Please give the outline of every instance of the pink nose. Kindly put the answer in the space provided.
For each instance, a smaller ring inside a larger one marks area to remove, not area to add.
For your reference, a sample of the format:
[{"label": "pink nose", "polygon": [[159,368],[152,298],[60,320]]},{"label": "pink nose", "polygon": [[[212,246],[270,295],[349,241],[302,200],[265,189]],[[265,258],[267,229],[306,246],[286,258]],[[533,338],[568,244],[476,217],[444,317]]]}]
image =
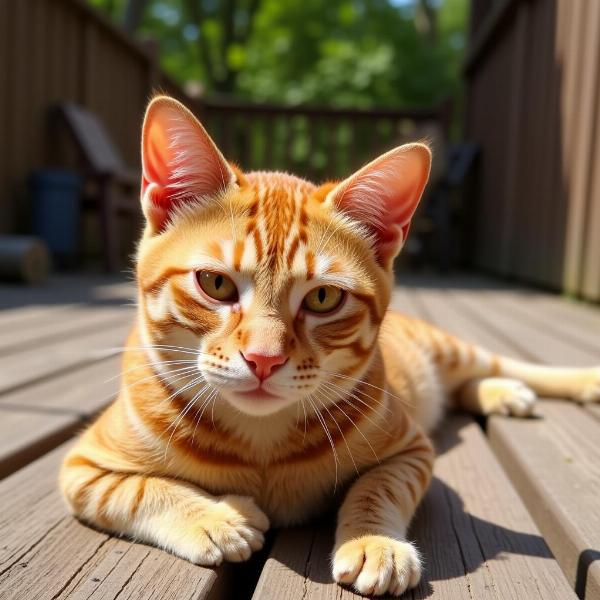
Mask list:
[{"label": "pink nose", "polygon": [[284,354],[269,356],[256,353],[246,353],[242,352],[242,356],[246,361],[252,371],[261,381],[269,377],[277,367],[283,365],[287,360],[287,356],[283,355]]}]

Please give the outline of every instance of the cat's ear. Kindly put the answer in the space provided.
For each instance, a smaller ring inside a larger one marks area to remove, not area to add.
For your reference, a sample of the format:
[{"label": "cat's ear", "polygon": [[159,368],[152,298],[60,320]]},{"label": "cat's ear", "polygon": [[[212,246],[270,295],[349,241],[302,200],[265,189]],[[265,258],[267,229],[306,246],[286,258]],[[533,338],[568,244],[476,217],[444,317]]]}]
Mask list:
[{"label": "cat's ear", "polygon": [[373,238],[375,251],[380,262],[386,268],[390,267],[393,259],[397,255],[406,239],[411,220],[417,207],[429,176],[431,161],[431,152],[425,144],[415,143],[398,147],[384,154],[362,168],[353,175],[340,183],[327,194],[326,202],[362,225]]},{"label": "cat's ear", "polygon": [[153,232],[160,232],[168,222],[171,211],[179,204],[190,201],[199,202],[205,201],[225,190],[235,182],[235,174],[204,128],[191,112],[176,100],[165,96],[153,98],[146,111],[142,134],[142,164],[143,170],[141,194],[142,207],[148,223]]}]

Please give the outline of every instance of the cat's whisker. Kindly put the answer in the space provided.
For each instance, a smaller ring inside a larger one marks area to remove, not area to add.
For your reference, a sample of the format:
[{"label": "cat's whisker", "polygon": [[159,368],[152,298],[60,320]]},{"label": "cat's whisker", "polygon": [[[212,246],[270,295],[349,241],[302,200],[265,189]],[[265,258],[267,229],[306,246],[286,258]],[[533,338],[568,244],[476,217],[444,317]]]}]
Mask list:
[{"label": "cat's whisker", "polygon": [[163,435],[172,427],[173,429],[166,446],[164,454],[164,462],[166,462],[167,457],[170,444],[177,429],[179,425],[185,416],[193,407],[202,394],[207,390],[209,386],[205,385],[188,403],[181,412],[179,416],[176,421],[169,426],[165,431]]},{"label": "cat's whisker", "polygon": [[315,398],[324,409],[325,409],[332,419],[341,435],[347,450],[356,472],[358,476],[360,473],[349,445],[341,427],[327,406],[317,397]]},{"label": "cat's whisker", "polygon": [[304,427],[303,444],[305,443],[307,432],[307,413],[304,401],[304,399],[301,399],[301,402],[304,414]]},{"label": "cat's whisker", "polygon": [[[158,375],[152,374],[125,385],[122,382],[119,388],[119,392],[107,395],[99,401],[103,404],[113,399],[120,392],[127,390],[148,380],[154,379]],[[196,367],[183,367],[185,368],[172,370],[169,375],[161,377],[167,379],[169,384],[189,376],[196,370]],[[172,377],[176,376],[173,381],[168,380],[168,378]],[[115,377],[113,377],[104,383],[109,383]],[[186,371],[185,375],[177,374],[183,372]]]},{"label": "cat's whisker", "polygon": [[378,390],[392,397],[397,399],[403,403],[407,405],[406,399],[396,395],[391,392],[390,391],[370,383],[361,379],[353,378],[349,376],[339,373],[322,369],[323,372],[331,375],[337,377],[350,380],[367,386]]},{"label": "cat's whisker", "polygon": [[[107,379],[104,383],[107,383],[114,380],[121,376],[146,367],[170,365],[174,366],[175,365],[183,364],[190,365],[196,365],[198,361],[185,359],[186,360],[177,360],[161,361],[144,363],[130,368],[119,373],[118,374]],[[154,373],[153,375],[159,375]]]},{"label": "cat's whisker", "polygon": [[[323,381],[322,383],[335,388],[339,390],[344,394],[360,402],[368,408],[372,408],[371,404],[363,399],[357,395],[358,391],[355,387],[349,391],[332,381]],[[389,415],[393,414],[393,412],[385,402],[385,400],[372,397],[365,392],[361,392],[369,401],[385,410]]]},{"label": "cat's whisker", "polygon": [[203,377],[199,375],[186,384],[183,388],[176,389],[173,393],[159,402],[158,406],[161,406],[184,392],[205,381]]},{"label": "cat's whisker", "polygon": [[[368,415],[361,410],[359,406],[355,405],[352,401],[350,397],[346,396],[346,391],[342,388],[332,387],[332,383],[328,385],[331,386],[327,389],[335,390],[339,394],[341,399],[345,400],[348,404],[358,411],[367,420],[375,427],[387,435],[390,433],[384,429],[380,424],[375,421]],[[373,408],[359,398],[353,398],[360,402],[368,408]],[[336,390],[341,390],[341,392]]]},{"label": "cat's whisker", "polygon": [[175,431],[181,421],[189,411],[194,404],[199,398],[201,394],[209,388],[206,384],[202,389],[197,392],[192,398],[184,407],[182,411],[178,415],[177,419],[168,426],[164,433],[167,433],[171,428]]},{"label": "cat's whisker", "polygon": [[[378,463],[381,462],[375,450],[369,440],[358,426],[353,420],[338,404],[338,408],[356,429],[363,438],[371,450],[374,456]],[[362,415],[366,418],[368,418],[367,416],[349,401],[345,399],[348,404],[357,410]],[[330,390],[331,394],[335,392],[335,390]]]},{"label": "cat's whisker", "polygon": [[214,410],[216,398],[216,394],[212,401],[211,410],[211,421],[213,426],[213,430],[215,429],[214,414]]},{"label": "cat's whisker", "polygon": [[298,429],[299,423],[300,413],[299,411],[300,407],[300,403],[297,403],[296,407],[297,409],[296,421],[295,428]]},{"label": "cat's whisker", "polygon": [[335,472],[334,495],[337,488],[338,478],[338,470],[339,460],[338,456],[333,439],[327,427],[326,422],[313,401],[311,396],[307,396],[306,398],[310,403],[314,411],[316,416],[323,428],[331,447],[334,460]]},{"label": "cat's whisker", "polygon": [[365,397],[371,402],[379,406],[383,409],[389,414],[393,414],[393,411],[386,404],[384,399],[378,399],[355,387],[350,390],[346,389],[332,381],[326,380],[321,383],[331,386],[334,386],[345,394],[361,402],[366,406],[370,407],[370,404],[362,399],[356,394],[361,393]]},{"label": "cat's whisker", "polygon": [[[384,394],[383,398],[379,399],[372,396],[368,393],[357,386],[353,387],[353,393],[362,395],[369,400],[379,404],[383,407],[385,407],[388,412],[390,413],[394,412],[384,403],[391,394]],[[407,401],[402,401],[406,405],[412,405]],[[335,384],[332,380],[329,383]]]},{"label": "cat's whisker", "polygon": [[152,350],[164,350],[195,355],[205,355],[206,353],[196,349],[172,345],[147,345],[145,346],[128,346],[118,347],[120,346],[98,349],[99,351],[108,352],[118,352]]},{"label": "cat's whisker", "polygon": [[202,419],[202,417],[207,407],[211,401],[218,393],[217,389],[212,388],[210,393],[208,397],[204,400],[202,404],[199,408],[196,414],[197,416],[192,436],[192,443],[194,440],[196,431]]},{"label": "cat's whisker", "polygon": [[193,375],[197,368],[193,366],[189,366],[171,370],[168,374],[158,375],[154,373],[143,377],[132,382],[122,387],[122,389],[129,389],[129,388],[140,384],[147,380],[151,380],[158,378],[167,382],[170,386],[176,381],[178,381],[186,377]]}]

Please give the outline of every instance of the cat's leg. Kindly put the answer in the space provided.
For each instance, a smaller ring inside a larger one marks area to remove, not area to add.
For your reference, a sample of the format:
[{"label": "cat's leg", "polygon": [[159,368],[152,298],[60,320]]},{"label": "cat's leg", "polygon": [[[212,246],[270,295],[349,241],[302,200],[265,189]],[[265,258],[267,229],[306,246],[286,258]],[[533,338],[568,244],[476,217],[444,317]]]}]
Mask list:
[{"label": "cat's leg", "polygon": [[332,568],[334,579],[339,583],[351,585],[362,594],[386,594],[399,595],[419,582],[421,574],[421,559],[415,546],[406,539],[406,532],[415,510],[425,492],[431,477],[434,455],[431,444],[421,430],[413,426],[408,443],[399,453],[389,458],[359,478],[350,489],[339,511]]},{"label": "cat's leg", "polygon": [[[581,402],[593,402],[600,401],[600,368],[571,368],[542,366],[495,355],[481,349],[477,349],[479,364],[474,366],[472,375],[467,371],[464,375],[464,383],[458,385],[454,395],[460,407],[476,414],[501,414],[519,416],[526,416],[532,414],[538,396],[570,399]],[[489,376],[483,376],[482,370],[488,372]]]},{"label": "cat's leg", "polygon": [[470,412],[483,415],[498,414],[521,416],[527,416],[532,414],[537,398],[536,393],[530,388],[519,380],[501,377],[490,377],[486,378],[475,378],[470,380],[460,388],[456,394],[456,398],[461,408]]},{"label": "cat's leg", "polygon": [[452,370],[443,366],[450,393],[455,392],[459,405],[463,408],[479,414],[488,414],[497,413],[521,416],[531,414],[537,397],[563,398],[581,402],[600,402],[600,367],[579,368],[543,366],[493,354],[481,348],[474,348],[459,342],[455,346],[462,350],[461,355],[470,358]]},{"label": "cat's leg", "polygon": [[571,399],[580,402],[600,402],[600,367],[577,368],[544,366],[504,357],[500,357],[499,362],[500,375],[517,379],[525,383],[540,396]]},{"label": "cat's leg", "polygon": [[260,549],[264,542],[264,533],[269,527],[269,520],[250,497],[234,496],[213,497],[193,485],[173,479],[107,470],[79,451],[77,446],[66,459],[61,470],[61,485],[65,498],[76,516],[97,527],[161,547],[181,557],[201,565],[219,565],[223,560],[240,561],[248,559],[252,552]]}]

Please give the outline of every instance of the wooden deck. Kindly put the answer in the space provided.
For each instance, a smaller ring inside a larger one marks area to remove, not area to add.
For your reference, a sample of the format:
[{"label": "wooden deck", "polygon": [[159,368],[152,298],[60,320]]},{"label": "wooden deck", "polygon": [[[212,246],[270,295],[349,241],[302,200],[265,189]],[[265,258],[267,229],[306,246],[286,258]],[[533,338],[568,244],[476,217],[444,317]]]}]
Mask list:
[{"label": "wooden deck", "polygon": [[[113,280],[74,277],[55,279],[46,289],[0,288],[0,478],[0,600],[165,598],[350,599],[359,597],[333,584],[329,574],[329,554],[332,543],[331,519],[303,528],[272,532],[265,549],[245,565],[227,565],[215,570],[195,566],[150,546],[130,543],[83,526],[67,514],[56,486],[57,469],[73,435],[112,398],[117,388],[118,350],[133,314],[131,285]],[[419,587],[405,596],[414,599],[533,599],[600,598],[600,406],[581,407],[555,399],[539,403],[538,418],[524,420],[492,417],[484,428],[467,415],[450,415],[436,437],[438,456],[433,484],[410,531],[426,558],[426,573]],[[592,365],[600,363],[600,309],[477,277],[441,279],[420,277],[407,279],[395,294],[393,307],[418,316],[499,352],[552,364]]]}]

